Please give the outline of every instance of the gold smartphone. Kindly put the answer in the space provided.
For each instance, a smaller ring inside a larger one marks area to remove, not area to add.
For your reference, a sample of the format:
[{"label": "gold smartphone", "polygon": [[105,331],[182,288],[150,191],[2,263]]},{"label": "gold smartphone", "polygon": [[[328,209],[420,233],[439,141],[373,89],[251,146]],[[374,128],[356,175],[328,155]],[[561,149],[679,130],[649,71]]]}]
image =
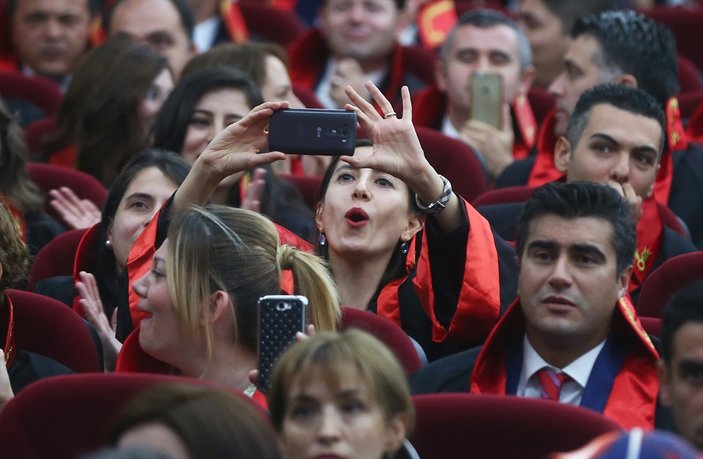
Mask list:
[{"label": "gold smartphone", "polygon": [[471,118],[484,122],[498,129],[501,129],[502,121],[503,87],[501,75],[497,73],[475,72],[472,77],[471,86]]}]

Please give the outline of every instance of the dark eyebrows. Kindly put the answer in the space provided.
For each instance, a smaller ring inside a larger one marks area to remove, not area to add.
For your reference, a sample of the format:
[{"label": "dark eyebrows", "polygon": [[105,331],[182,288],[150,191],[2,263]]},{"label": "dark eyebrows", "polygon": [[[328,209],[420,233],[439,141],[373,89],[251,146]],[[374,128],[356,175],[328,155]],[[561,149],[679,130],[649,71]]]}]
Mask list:
[{"label": "dark eyebrows", "polygon": [[[619,145],[618,141],[612,137],[608,135],[603,133],[598,132],[591,135],[590,140],[603,140],[608,142],[614,145]],[[658,149],[648,145],[639,145],[634,148],[635,151],[642,153],[646,153],[651,154],[657,157],[659,153]]]},{"label": "dark eyebrows", "polygon": [[537,249],[553,250],[558,248],[558,244],[556,242],[547,240],[535,240],[530,242],[526,248],[526,250]]},{"label": "dark eyebrows", "polygon": [[126,197],[126,200],[138,199],[142,199],[153,200],[153,196],[151,194],[139,192],[135,192]]},{"label": "dark eyebrows", "polygon": [[605,253],[594,245],[590,244],[575,244],[570,247],[571,251],[576,253],[587,254],[594,256],[602,261],[606,259]]},{"label": "dark eyebrows", "polygon": [[687,359],[683,359],[679,364],[679,371],[682,373],[699,372],[703,372],[703,361],[699,360]]}]

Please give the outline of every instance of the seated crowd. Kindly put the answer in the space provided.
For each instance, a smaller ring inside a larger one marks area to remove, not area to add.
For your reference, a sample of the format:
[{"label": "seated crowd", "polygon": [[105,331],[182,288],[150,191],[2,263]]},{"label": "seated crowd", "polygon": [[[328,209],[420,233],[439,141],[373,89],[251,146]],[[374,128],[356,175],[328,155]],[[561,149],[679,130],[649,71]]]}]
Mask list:
[{"label": "seated crowd", "polygon": [[[545,429],[538,411],[571,405],[563,416],[590,416],[567,441],[541,440],[524,458],[703,457],[703,270],[687,285],[650,287],[667,290],[655,318],[640,314],[649,281],[679,257],[703,255],[703,146],[696,130],[703,117],[703,84],[696,57],[676,52],[681,30],[654,19],[673,2],[637,0],[519,0],[511,1],[379,0],[259,1],[235,0],[0,0],[0,22],[8,32],[0,41],[0,359],[0,457],[21,457],[42,442],[22,444],[13,423],[56,381],[78,382],[86,368],[65,357],[64,330],[37,333],[24,311],[28,300],[56,308],[85,335],[91,370],[121,389],[120,402],[86,421],[100,426],[94,438],[78,438],[56,457],[186,459],[232,457],[341,458],[468,457],[467,451],[449,451],[420,427],[438,421],[448,436],[465,436],[451,406],[431,407],[449,392],[474,401],[536,399],[527,422],[505,409],[495,430]],[[311,151],[269,151],[269,122],[279,110],[306,109],[320,117],[341,110],[354,113],[357,127],[290,131],[296,143],[309,140]],[[475,171],[454,171],[434,158],[421,129],[435,130],[442,140],[462,143],[477,165]],[[283,294],[276,334],[264,327],[260,298]],[[350,142],[350,155],[310,154],[322,135]],[[448,178],[489,183],[490,190],[470,200],[455,190]],[[60,106],[43,105],[37,80],[54,86]],[[261,355],[279,344],[282,350],[269,374]],[[289,299],[307,298],[298,322],[292,323]],[[90,196],[65,174],[69,169],[97,192]],[[703,6],[691,1],[684,12],[703,19]],[[296,338],[282,344],[284,328],[297,328]],[[681,59],[697,70],[686,81]],[[51,180],[35,171],[38,163],[50,168]],[[47,439],[71,428],[57,424]],[[152,373],[149,384],[134,374]]]}]

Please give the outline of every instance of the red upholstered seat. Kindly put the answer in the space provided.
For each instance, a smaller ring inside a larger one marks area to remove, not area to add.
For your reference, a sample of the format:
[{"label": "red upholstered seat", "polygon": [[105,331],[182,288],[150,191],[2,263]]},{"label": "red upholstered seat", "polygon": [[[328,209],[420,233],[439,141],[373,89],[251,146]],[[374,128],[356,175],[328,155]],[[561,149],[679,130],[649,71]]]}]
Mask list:
[{"label": "red upholstered seat", "polygon": [[537,87],[531,87],[528,93],[528,99],[538,125],[542,123],[547,114],[555,107],[555,99],[547,90]]},{"label": "red upholstered seat", "polygon": [[643,328],[647,334],[660,338],[662,329],[662,320],[657,317],[641,317],[639,318]]},{"label": "red upholstered seat", "polygon": [[[46,193],[51,190],[64,186],[71,188],[79,198],[89,200],[95,204],[98,208],[102,208],[105,199],[107,195],[107,191],[103,185],[94,177],[84,172],[64,167],[49,164],[37,163],[28,163],[28,171],[33,181]],[[63,220],[50,206],[47,199],[45,210],[51,215],[59,221]]]},{"label": "red upholstered seat", "polygon": [[52,117],[48,117],[37,120],[31,123],[24,128],[26,142],[30,153],[30,157],[33,158],[41,157],[44,153],[43,143],[45,138],[55,130],[56,126],[56,120]]},{"label": "red upholstered seat", "polygon": [[395,355],[403,367],[408,376],[421,368],[421,363],[416,350],[409,338],[402,329],[387,319],[372,313],[349,307],[343,307],[342,324],[342,329],[357,328],[365,331],[373,335],[387,346]]},{"label": "red upholstered seat", "polygon": [[703,279],[703,252],[697,251],[676,256],[667,260],[649,275],[643,284],[639,295],[636,309],[639,317],[661,317],[663,308],[674,293],[695,280]]},{"label": "red upholstered seat", "polygon": [[451,183],[454,191],[469,201],[486,191],[489,187],[483,168],[475,153],[469,146],[458,140],[450,138],[431,128],[416,127],[418,136],[426,157],[438,173],[446,177]]},{"label": "red upholstered seat", "polygon": [[412,74],[421,79],[425,84],[429,85],[434,84],[435,80],[434,69],[437,56],[434,50],[420,46],[402,46],[402,57],[404,64],[404,72]]},{"label": "red upholstered seat", "polygon": [[524,202],[528,200],[532,194],[535,188],[528,186],[518,186],[514,187],[509,187],[490,190],[482,194],[472,201],[472,204],[476,207],[487,205],[502,204]]},{"label": "red upholstered seat", "polygon": [[33,262],[28,285],[28,290],[34,290],[36,283],[41,280],[56,276],[72,276],[74,269],[74,260],[79,243],[87,229],[77,229],[65,232],[57,236],[39,250]]},{"label": "red upholstered seat", "polygon": [[316,208],[318,198],[317,193],[321,183],[322,178],[317,176],[304,176],[281,174],[279,178],[291,182],[299,190],[306,204],[314,211]]},{"label": "red upholstered seat", "polygon": [[240,2],[242,16],[251,34],[286,47],[305,31],[305,24],[294,14],[288,13],[280,9],[271,7],[260,1]]},{"label": "red upholstered seat", "polygon": [[703,8],[699,6],[687,8],[680,7],[658,6],[646,10],[644,13],[655,20],[668,26],[672,31],[676,39],[678,53],[693,62],[699,69],[703,69],[703,49],[700,45],[700,38],[701,24],[703,24]]},{"label": "red upholstered seat", "polygon": [[0,72],[0,96],[4,98],[10,98],[24,100],[40,108],[46,117],[57,115],[63,96],[58,86],[50,80],[39,76],[26,76],[19,73],[10,73]]},{"label": "red upholstered seat", "polygon": [[468,457],[477,459],[502,458],[542,459],[552,452],[574,450],[601,434],[618,429],[618,424],[593,411],[573,406],[540,399],[532,399],[509,396],[459,394],[433,394],[413,396],[416,413],[416,424],[410,440],[422,459],[463,459]]},{"label": "red upholstered seat", "polygon": [[13,303],[15,315],[16,345],[18,349],[32,352],[49,357],[63,364],[77,372],[91,372],[100,371],[102,355],[99,355],[89,331],[81,318],[65,305],[54,299],[30,292],[10,289],[6,293]]},{"label": "red upholstered seat", "polygon": [[170,375],[132,375],[95,373],[91,374],[63,376],[45,379],[30,385],[7,404],[0,416],[0,442],[3,459],[72,459],[103,446],[112,423],[125,403],[140,391],[157,383],[170,382],[186,382],[192,384],[214,386],[204,381]]},{"label": "red upholstered seat", "polygon": [[679,71],[679,78],[680,92],[688,92],[703,89],[703,83],[701,80],[700,70],[696,66],[696,65],[687,58],[683,56],[679,56],[677,60]]}]

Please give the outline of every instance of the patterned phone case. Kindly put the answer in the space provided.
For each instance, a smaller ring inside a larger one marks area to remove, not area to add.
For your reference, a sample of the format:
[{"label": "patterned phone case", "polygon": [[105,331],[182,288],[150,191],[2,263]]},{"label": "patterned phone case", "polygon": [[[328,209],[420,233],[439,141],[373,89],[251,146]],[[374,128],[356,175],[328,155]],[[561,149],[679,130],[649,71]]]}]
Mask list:
[{"label": "patterned phone case", "polygon": [[258,369],[258,388],[264,392],[268,390],[271,369],[280,356],[295,340],[296,332],[305,332],[307,324],[308,309],[308,301],[306,297],[297,295],[272,295],[260,298],[258,312],[258,328],[259,332],[258,349],[259,362]]}]

